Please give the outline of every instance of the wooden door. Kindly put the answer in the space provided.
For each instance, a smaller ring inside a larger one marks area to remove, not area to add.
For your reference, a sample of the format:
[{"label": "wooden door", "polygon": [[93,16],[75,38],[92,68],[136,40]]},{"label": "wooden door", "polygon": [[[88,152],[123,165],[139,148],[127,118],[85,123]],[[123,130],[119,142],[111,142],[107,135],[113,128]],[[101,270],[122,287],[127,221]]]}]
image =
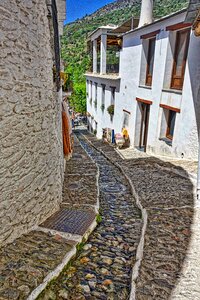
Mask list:
[{"label": "wooden door", "polygon": [[142,149],[146,152],[147,143],[148,133],[149,116],[150,110],[150,106],[149,104],[141,103],[141,120],[140,131],[140,135],[139,148]]}]

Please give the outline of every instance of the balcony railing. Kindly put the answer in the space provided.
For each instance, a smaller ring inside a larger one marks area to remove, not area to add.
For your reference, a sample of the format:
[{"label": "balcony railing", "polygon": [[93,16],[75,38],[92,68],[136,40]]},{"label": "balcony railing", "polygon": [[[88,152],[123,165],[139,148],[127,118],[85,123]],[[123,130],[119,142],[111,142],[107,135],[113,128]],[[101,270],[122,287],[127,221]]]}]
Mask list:
[{"label": "balcony railing", "polygon": [[[118,74],[119,72],[119,64],[107,64],[106,69],[106,74]],[[99,75],[100,71],[100,65],[98,62],[97,67],[97,72]],[[88,70],[88,72],[93,72],[93,68],[91,66]]]},{"label": "balcony railing", "polygon": [[115,74],[119,73],[119,64],[107,64],[106,69],[106,73],[109,74]]}]

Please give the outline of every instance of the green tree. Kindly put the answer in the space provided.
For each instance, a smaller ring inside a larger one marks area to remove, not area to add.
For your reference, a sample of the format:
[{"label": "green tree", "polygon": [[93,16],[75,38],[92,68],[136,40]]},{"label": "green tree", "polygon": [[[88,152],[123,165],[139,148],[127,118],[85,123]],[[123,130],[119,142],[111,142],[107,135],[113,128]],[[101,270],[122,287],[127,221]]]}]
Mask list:
[{"label": "green tree", "polygon": [[82,114],[86,113],[86,87],[85,82],[80,82],[82,83],[75,83],[73,87],[73,91],[72,94],[69,99],[71,107],[77,112],[81,113]]}]

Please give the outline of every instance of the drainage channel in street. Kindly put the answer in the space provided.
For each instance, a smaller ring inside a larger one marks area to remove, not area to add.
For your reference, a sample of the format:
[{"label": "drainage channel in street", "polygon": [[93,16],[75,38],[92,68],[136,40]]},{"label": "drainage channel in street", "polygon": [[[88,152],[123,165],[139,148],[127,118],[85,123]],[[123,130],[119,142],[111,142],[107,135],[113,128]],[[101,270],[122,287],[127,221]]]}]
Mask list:
[{"label": "drainage channel in street", "polygon": [[88,144],[85,138],[78,133],[76,133],[81,145],[98,166],[100,171],[99,184],[100,215],[99,219],[100,223],[96,229],[91,235],[85,245],[80,245],[78,256],[66,269],[64,269],[58,278],[54,280],[37,299],[70,299],[74,300],[95,299],[114,299],[127,300],[130,294],[132,269],[134,265],[137,248],[140,238],[142,223],[140,210],[137,207],[133,198],[129,184],[123,174],[98,151]]}]

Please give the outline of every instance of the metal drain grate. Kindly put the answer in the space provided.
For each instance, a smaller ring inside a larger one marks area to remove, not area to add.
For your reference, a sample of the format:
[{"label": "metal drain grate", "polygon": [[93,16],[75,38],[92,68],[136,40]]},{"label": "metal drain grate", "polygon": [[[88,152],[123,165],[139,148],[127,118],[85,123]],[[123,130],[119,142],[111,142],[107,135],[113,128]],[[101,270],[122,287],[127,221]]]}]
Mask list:
[{"label": "metal drain grate", "polygon": [[94,212],[90,211],[77,210],[62,208],[61,210],[57,212],[39,226],[44,227],[50,229],[67,233],[82,235],[85,233],[94,220],[96,216]]}]

